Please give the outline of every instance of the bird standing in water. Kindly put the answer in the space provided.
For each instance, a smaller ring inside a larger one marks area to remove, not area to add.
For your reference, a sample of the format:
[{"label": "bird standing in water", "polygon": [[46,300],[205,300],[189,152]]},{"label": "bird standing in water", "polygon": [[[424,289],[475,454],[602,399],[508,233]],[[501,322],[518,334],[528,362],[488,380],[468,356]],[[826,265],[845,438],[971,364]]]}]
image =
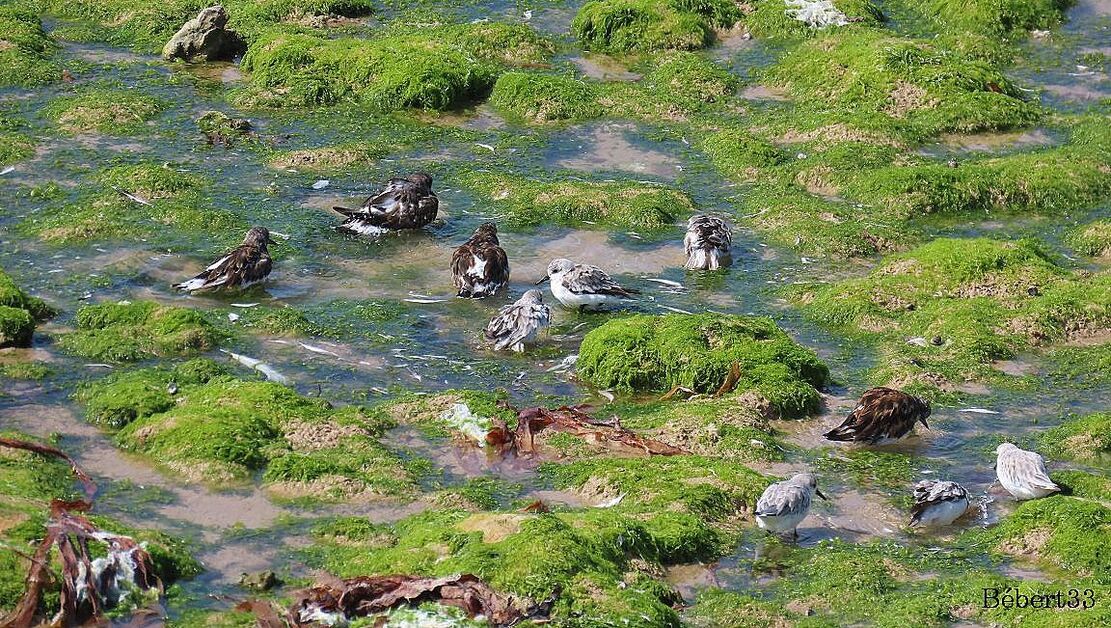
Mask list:
[{"label": "bird standing in water", "polygon": [[272,260],[268,251],[268,245],[275,244],[266,228],[254,225],[246,234],[243,243],[225,254],[192,279],[176,284],[175,288],[189,293],[217,289],[241,289],[262,281],[269,275],[272,269]]},{"label": "bird standing in water", "polygon": [[374,236],[393,231],[423,228],[435,220],[438,212],[438,199],[432,188],[432,177],[426,173],[418,172],[402,178],[391,178],[383,190],[367,199],[359,209],[353,209],[334,205],[333,209],[347,218],[338,228],[339,230],[357,234]]},{"label": "bird standing in water", "polygon": [[811,492],[824,499],[828,498],[817,489],[817,477],[810,473],[799,473],[787,480],[774,483],[766,488],[757,503],[755,512],[758,526],[776,534],[790,533],[797,538],[797,527],[807,515],[811,505]]},{"label": "bird standing in water", "polygon": [[563,306],[571,308],[596,308],[625,299],[632,298],[640,291],[629,288],[624,288],[616,282],[603,270],[594,266],[582,264],[576,264],[570,260],[561,258],[551,261],[547,268],[547,276],[536,284],[550,280],[552,294]]},{"label": "bird standing in water", "polygon": [[1002,486],[1019,501],[1041,498],[1062,490],[1049,476],[1042,456],[1036,452],[1024,450],[1011,443],[1002,443],[997,448],[996,474]]},{"label": "bird standing in water", "polygon": [[910,526],[943,526],[948,525],[963,515],[969,507],[969,497],[967,491],[960,485],[953,481],[923,480],[915,485],[913,493],[915,499],[915,503],[911,510]]},{"label": "bird standing in water", "polygon": [[494,294],[508,283],[510,270],[506,253],[499,245],[496,225],[492,223],[484,223],[477,228],[470,239],[454,251],[451,264],[454,285],[458,289],[458,297],[471,298],[483,298]]},{"label": "bird standing in water", "polygon": [[689,270],[716,270],[730,266],[732,262],[731,251],[731,230],[725,221],[709,215],[699,214],[688,219],[688,230],[684,239],[684,249],[688,259],[685,267]]},{"label": "bird standing in water", "polygon": [[922,399],[891,388],[877,387],[865,392],[855,408],[839,426],[825,433],[825,438],[832,441],[848,441],[875,444],[896,440],[907,436],[913,429],[917,421],[928,428],[926,420],[931,414],[930,404]]},{"label": "bird standing in water", "polygon": [[528,291],[513,304],[503,307],[484,329],[484,335],[487,340],[494,342],[494,349],[499,351],[509,349],[516,352],[523,352],[526,345],[532,343],[542,330],[550,326],[551,320],[551,309],[544,303],[541,291],[533,289]]}]

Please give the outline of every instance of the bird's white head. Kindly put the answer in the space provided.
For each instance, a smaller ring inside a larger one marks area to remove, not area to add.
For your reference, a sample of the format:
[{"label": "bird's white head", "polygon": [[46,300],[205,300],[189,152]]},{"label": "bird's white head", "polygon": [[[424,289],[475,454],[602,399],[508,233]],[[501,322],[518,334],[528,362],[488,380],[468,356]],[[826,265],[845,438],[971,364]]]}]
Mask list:
[{"label": "bird's white head", "polygon": [[1017,446],[1011,443],[1002,443],[997,447],[996,451],[997,455],[1001,455],[1007,452],[1017,450],[1018,448]]},{"label": "bird's white head", "polygon": [[555,259],[550,262],[547,268],[547,273],[549,277],[560,275],[569,271],[576,265],[571,260],[560,258],[559,259]]}]

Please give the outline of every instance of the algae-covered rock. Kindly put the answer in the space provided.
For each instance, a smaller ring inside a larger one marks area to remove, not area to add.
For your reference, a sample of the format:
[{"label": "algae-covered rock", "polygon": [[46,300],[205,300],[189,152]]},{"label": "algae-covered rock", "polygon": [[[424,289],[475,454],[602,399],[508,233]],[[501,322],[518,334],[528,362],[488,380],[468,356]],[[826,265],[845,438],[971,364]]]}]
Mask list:
[{"label": "algae-covered rock", "polygon": [[8,4],[0,7],[0,86],[15,86],[30,87],[43,85],[60,80],[62,76],[62,69],[50,59],[58,44],[43,31],[39,15],[29,8]]},{"label": "algae-covered rock", "polygon": [[1060,425],[1048,431],[1041,436],[1043,446],[1050,455],[1066,457],[1085,462],[1096,463],[1111,460],[1111,413],[1101,412],[1088,415],[1070,417]]},{"label": "algae-covered rock", "polygon": [[[876,380],[929,393],[955,390],[965,381],[1004,377],[989,366],[995,361],[1013,358],[1020,350],[1104,335],[1111,325],[1111,274],[1074,271],[1061,265],[1034,241],[1001,241],[982,238],[942,239],[889,258],[865,278],[848,279],[823,287],[795,291],[794,297],[810,316],[827,325],[879,341],[883,364],[874,375]],[[929,339],[924,342],[907,342],[915,338]]]},{"label": "algae-covered rock", "polygon": [[1103,258],[1111,258],[1111,219],[1099,219],[1071,230],[1067,235],[1067,241],[1079,252],[1085,255]]},{"label": "algae-covered rock", "polygon": [[610,181],[594,182],[566,179],[536,180],[514,175],[491,172],[473,171],[459,174],[455,178],[459,183],[481,194],[503,212],[510,223],[520,226],[556,224],[589,229],[614,228],[650,231],[663,229],[686,217],[695,207],[693,201],[682,191],[669,186],[630,181]]},{"label": "algae-covered rock", "polygon": [[713,393],[723,386],[735,364],[739,367],[740,377],[734,390],[740,392],[753,391],[768,402],[775,412],[787,417],[798,417],[817,410],[820,402],[818,390],[829,382],[828,369],[813,352],[796,343],[770,319],[713,314],[687,315],[670,314],[661,316],[637,315],[611,320],[584,336],[577,364],[579,377],[596,386],[628,391],[665,391],[678,385],[700,393]]},{"label": "algae-covered rock", "polygon": [[239,35],[227,28],[228,15],[223,6],[215,5],[201,10],[197,16],[187,22],[171,37],[162,50],[162,57],[167,60],[200,61],[230,61],[245,48]]},{"label": "algae-covered rock", "polygon": [[584,48],[622,53],[643,52],[666,49],[687,50],[699,49],[709,44],[713,38],[713,29],[730,27],[741,18],[742,14],[737,4],[728,0],[710,0],[706,1],[672,0],[657,2],[650,0],[593,0],[581,6],[570,28]]},{"label": "algae-covered rock", "polygon": [[1090,576],[1104,584],[1111,583],[1111,546],[1106,542],[1111,536],[1111,508],[1098,501],[1060,495],[1024,502],[995,528],[985,534],[994,541],[996,552],[1029,560],[1044,561],[1075,576]]},{"label": "algae-covered rock", "polygon": [[46,116],[56,122],[64,131],[74,134],[93,132],[114,135],[132,135],[147,127],[147,123],[167,106],[162,100],[131,90],[100,87],[81,87],[75,95],[57,97],[42,110]]},{"label": "algae-covered rock", "polygon": [[490,96],[490,103],[499,111],[529,122],[540,123],[568,120],[584,120],[600,116],[603,112],[597,101],[597,88],[589,82],[569,76],[523,72],[507,72],[499,77]]},{"label": "algae-covered rock", "polygon": [[916,9],[940,22],[944,27],[956,31],[965,31],[1000,38],[1035,30],[1047,30],[1059,26],[1064,19],[1066,10],[1073,4],[1073,0],[927,0],[915,5]]},{"label": "algae-covered rock", "polygon": [[29,296],[18,287],[12,278],[0,269],[0,347],[25,347],[30,346],[36,322],[52,317],[56,312],[40,299]]},{"label": "algae-covered rock", "polygon": [[85,405],[88,420],[109,428],[120,428],[115,437],[120,447],[148,456],[159,466],[187,481],[208,483],[218,488],[241,486],[259,473],[268,492],[281,499],[316,501],[369,500],[400,497],[415,492],[415,484],[398,457],[379,443],[378,438],[392,423],[353,407],[335,409],[324,400],[307,398],[286,387],[271,382],[239,380],[208,360],[193,360],[170,369],[160,367],[120,373],[82,387],[75,397]]},{"label": "algae-covered rock", "polygon": [[85,306],[77,312],[77,331],[62,336],[59,343],[63,350],[87,359],[115,362],[127,362],[153,357],[167,357],[190,354],[211,349],[218,343],[223,335],[198,310],[162,305],[152,301],[122,302]]}]

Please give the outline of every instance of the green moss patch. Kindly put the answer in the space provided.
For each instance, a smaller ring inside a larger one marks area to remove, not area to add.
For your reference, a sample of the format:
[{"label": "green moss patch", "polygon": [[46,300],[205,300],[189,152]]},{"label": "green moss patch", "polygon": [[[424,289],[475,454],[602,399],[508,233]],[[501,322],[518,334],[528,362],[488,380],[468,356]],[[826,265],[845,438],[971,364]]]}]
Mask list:
[{"label": "green moss patch", "polygon": [[771,83],[787,88],[796,101],[805,107],[844,115],[879,128],[890,127],[893,123],[910,125],[925,135],[948,130],[966,132],[1009,129],[1028,125],[1038,117],[1038,107],[1022,99],[1021,91],[994,67],[928,41],[894,37],[886,30],[850,29],[819,36],[788,52],[766,77]]},{"label": "green moss patch", "polygon": [[57,97],[43,109],[45,116],[57,123],[62,130],[72,134],[87,133],[97,133],[113,135],[132,135],[137,134],[148,127],[148,122],[157,116],[166,106],[164,102],[133,90],[97,87],[82,87],[74,95]]},{"label": "green moss patch", "polygon": [[0,6],[0,86],[15,86],[30,87],[43,85],[60,80],[62,76],[62,69],[50,59],[58,45],[43,31],[39,15],[33,11],[16,6]]},{"label": "green moss patch", "polygon": [[490,96],[490,103],[501,112],[515,118],[536,123],[569,120],[584,120],[601,116],[602,109],[597,102],[598,88],[591,83],[574,77],[559,75],[522,72],[507,72],[499,77]]},{"label": "green moss patch", "polygon": [[550,48],[546,42],[527,27],[502,24],[456,24],[404,30],[392,29],[373,39],[328,39],[312,35],[275,31],[267,34],[251,45],[243,61],[243,68],[251,73],[251,89],[244,99],[251,104],[281,107],[332,105],[343,101],[360,103],[382,112],[408,108],[442,110],[459,108],[485,97],[490,91],[503,66],[536,63]]},{"label": "green moss patch", "polygon": [[1067,241],[1075,249],[1082,254],[1095,257],[1106,258],[1111,257],[1111,219],[1099,219],[1074,229],[1067,234]]},{"label": "green moss patch", "polygon": [[115,440],[122,448],[148,456],[159,466],[187,480],[222,487],[240,486],[258,474],[270,494],[283,499],[303,501],[358,501],[406,496],[416,492],[415,482],[402,465],[402,460],[379,443],[378,438],[392,423],[353,407],[336,409],[323,400],[307,398],[284,386],[269,382],[239,380],[208,360],[194,360],[170,369],[160,367],[120,373],[82,387],[75,397],[85,405],[88,421],[119,430]]},{"label": "green moss patch", "polygon": [[162,305],[151,301],[108,303],[83,307],[77,312],[77,331],[62,336],[59,343],[64,351],[88,359],[112,362],[128,362],[154,357],[167,357],[191,354],[212,349],[220,341],[222,334],[197,310]]},{"label": "green moss patch", "polygon": [[1111,508],[1096,501],[1060,495],[1023,502],[1014,513],[985,534],[995,543],[994,547],[1000,553],[1017,557],[1043,561],[1076,576],[1090,577],[1105,584],[1111,582],[1111,548],[1106,541],[1111,533]]},{"label": "green moss patch", "polygon": [[563,179],[541,181],[508,174],[479,171],[473,171],[455,176],[456,182],[479,193],[499,211],[513,226],[531,226],[554,224],[590,229],[609,228],[649,231],[664,229],[687,217],[695,208],[693,201],[684,193],[672,187],[628,181],[613,181],[597,182]]},{"label": "green moss patch", "polygon": [[597,387],[628,391],[665,391],[677,385],[702,393],[714,393],[722,386],[735,363],[740,369],[740,378],[735,389],[739,392],[752,391],[767,402],[774,413],[787,417],[800,417],[817,410],[820,402],[818,390],[829,382],[828,369],[813,352],[796,343],[770,319],[712,314],[697,315],[639,315],[613,319],[587,334],[583,339],[577,364],[578,376]]},{"label": "green moss patch", "polygon": [[1111,413],[1101,412],[1083,416],[1072,416],[1060,425],[1044,433],[1041,438],[1042,445],[1047,453],[1087,462],[1105,462],[1111,459]]},{"label": "green moss patch", "polygon": [[42,300],[28,295],[18,287],[14,280],[0,269],[0,347],[25,347],[30,346],[36,322],[52,317],[56,312]]},{"label": "green moss patch", "polygon": [[1057,263],[1034,242],[1026,240],[1010,242],[977,238],[958,240],[941,238],[904,254],[889,257],[867,277],[844,280],[828,286],[796,291],[793,295],[811,317],[834,328],[879,341],[883,365],[873,374],[874,380],[929,394],[956,390],[964,381],[1000,379],[1005,375],[991,368],[992,362],[1014,358],[1021,350],[1106,334],[1111,317],[1106,304],[1111,303],[1111,275],[1071,271]]},{"label": "green moss patch", "polygon": [[[746,11],[743,23],[748,32],[761,39],[796,39],[814,36],[839,27],[829,26],[823,29],[812,27],[787,12],[794,9],[787,6],[785,0],[761,0],[755,3],[747,3],[750,9]],[[868,0],[834,0],[833,5],[851,21],[847,27],[868,26],[873,27],[880,26],[885,21],[885,17],[877,5]]]},{"label": "green moss patch", "polygon": [[968,1],[946,0],[928,0],[915,5],[916,9],[935,19],[946,29],[957,31],[966,31],[998,38],[1002,38],[1035,30],[1049,30],[1059,26],[1064,19],[1064,12],[1074,4],[1074,0],[972,0]]},{"label": "green moss patch", "polygon": [[[231,235],[228,245],[239,240],[241,231],[246,229],[246,224],[228,210],[210,206],[206,196],[210,183],[206,178],[161,164],[144,162],[137,164],[108,167],[96,174],[94,184],[79,194],[76,199],[49,205],[42,211],[31,216],[18,225],[20,231],[57,244],[124,239],[156,239],[166,234],[167,228],[186,233],[218,233]],[[125,196],[124,191],[147,202],[141,203]]]},{"label": "green moss patch", "polygon": [[573,21],[571,30],[584,48],[620,53],[645,52],[668,49],[691,50],[702,48],[713,40],[713,28],[729,28],[743,16],[736,4],[728,0],[670,0],[666,2],[654,2],[650,0],[593,0],[581,6]]},{"label": "green moss patch", "polygon": [[417,314],[406,304],[395,301],[374,299],[352,300],[340,299],[302,309],[291,307],[267,308],[252,308],[238,311],[240,316],[236,325],[262,334],[298,337],[320,337],[334,339],[358,340],[365,344],[381,344],[389,342],[397,342],[397,338],[423,325]]}]

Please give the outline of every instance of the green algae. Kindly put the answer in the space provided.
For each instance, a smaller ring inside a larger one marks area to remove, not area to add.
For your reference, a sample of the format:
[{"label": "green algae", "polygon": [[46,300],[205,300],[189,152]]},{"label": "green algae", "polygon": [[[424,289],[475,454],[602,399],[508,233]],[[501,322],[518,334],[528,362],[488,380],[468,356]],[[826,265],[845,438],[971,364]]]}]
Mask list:
[{"label": "green algae", "polygon": [[1099,219],[1092,222],[1070,230],[1066,237],[1069,244],[1077,251],[1082,254],[1094,257],[1106,258],[1111,257],[1111,219]]},{"label": "green algae", "polygon": [[10,276],[0,269],[0,306],[23,310],[27,311],[35,320],[44,320],[52,317],[57,314],[56,310],[39,298],[27,295],[15,282]]},{"label": "green algae", "polygon": [[1022,35],[1034,30],[1050,30],[1060,25],[1064,20],[1064,12],[1074,4],[1074,0],[928,0],[917,4],[916,9],[933,18],[944,28],[957,31],[965,31],[1000,39]]},{"label": "green algae", "polygon": [[521,227],[555,224],[591,229],[610,228],[656,231],[666,228],[695,210],[694,202],[682,191],[668,186],[629,181],[585,181],[560,178],[537,180],[509,174],[483,171],[470,171],[454,175],[454,181],[482,195],[484,201],[492,203],[511,225]]},{"label": "green algae", "polygon": [[58,45],[44,32],[38,15],[34,11],[17,6],[6,5],[0,7],[0,81],[0,86],[7,87],[15,86],[32,87],[44,85],[58,81],[62,78],[62,70],[51,58]]},{"label": "green algae", "polygon": [[658,55],[646,62],[648,70],[637,84],[643,97],[656,98],[687,113],[710,111],[729,100],[738,91],[741,81],[725,68],[701,55],[688,52],[671,51]]},{"label": "green algae", "polygon": [[570,76],[524,72],[506,72],[497,79],[490,96],[490,103],[499,111],[516,119],[536,123],[545,123],[555,121],[579,121],[599,117],[604,112],[597,102],[598,88],[592,83]]},{"label": "green algae", "polygon": [[6,130],[2,120],[0,120],[0,166],[4,166],[17,163],[26,160],[34,155],[36,143],[32,138],[21,133]]},{"label": "green algae", "polygon": [[152,301],[121,302],[84,306],[77,312],[77,330],[61,337],[59,344],[64,351],[88,359],[116,362],[128,362],[154,357],[168,357],[191,354],[212,349],[222,338],[222,333],[215,328],[200,311],[187,308],[164,306]]},{"label": "green algae", "polygon": [[40,299],[29,296],[19,288],[12,278],[0,269],[0,347],[25,347],[30,346],[36,322],[52,317],[56,312],[48,305]]},{"label": "green algae", "polygon": [[[763,39],[799,39],[814,36],[822,33],[824,29],[816,29],[788,14],[785,0],[762,0],[753,5],[742,20],[747,31],[756,37]],[[847,17],[852,25],[877,27],[882,25],[886,18],[879,7],[869,0],[834,0],[833,5]]]},{"label": "green algae", "polygon": [[828,369],[813,352],[797,344],[770,319],[712,314],[697,315],[629,316],[611,320],[584,336],[577,363],[578,375],[585,381],[599,387],[628,391],[665,391],[678,385],[700,393],[714,393],[724,384],[734,364],[739,365],[740,377],[735,390],[739,392],[752,391],[769,404],[771,410],[778,415],[796,418],[817,410],[820,402],[818,390],[829,382]]},{"label": "green algae", "polygon": [[[1005,375],[991,368],[992,362],[1014,358],[1020,351],[1105,333],[1110,319],[1106,304],[1111,302],[1111,276],[1070,270],[1060,265],[1035,242],[1027,240],[1009,242],[978,238],[958,240],[941,238],[886,260],[866,277],[840,281],[829,286],[795,291],[793,297],[813,319],[861,338],[880,341],[881,365],[873,374],[874,380],[932,395],[956,389],[968,380],[999,380]],[[915,337],[926,339],[915,344],[907,340]]]},{"label": "green algae", "polygon": [[889,31],[855,28],[821,35],[791,50],[766,73],[767,80],[786,89],[804,107],[851,119],[866,128],[887,129],[894,125],[907,127],[924,136],[944,131],[968,132],[1017,128],[1028,125],[1039,117],[1037,106],[1024,100],[1021,91],[995,67],[929,41],[895,37]]},{"label": "green algae", "polygon": [[669,49],[692,50],[707,46],[713,39],[713,28],[729,28],[743,16],[737,5],[726,0],[670,0],[666,2],[655,2],[643,0],[593,0],[581,6],[572,23],[571,31],[584,48],[618,53],[645,52]]},{"label": "green algae", "polygon": [[47,363],[30,361],[29,362],[0,363],[0,378],[5,378],[14,380],[41,381],[49,377],[54,373],[54,369]]},{"label": "green algae", "polygon": [[392,423],[356,407],[334,408],[323,400],[308,398],[276,383],[238,380],[209,360],[192,360],[171,369],[160,367],[123,372],[83,386],[75,396],[85,406],[87,421],[118,430],[114,439],[122,448],[150,457],[157,465],[188,481],[207,483],[219,488],[240,486],[259,473],[266,489],[276,498],[309,502],[394,498],[412,493],[416,486],[398,458],[377,440]]},{"label": "green algae", "polygon": [[[97,173],[92,184],[80,192],[74,202],[55,200],[44,210],[29,217],[16,227],[22,232],[56,244],[123,239],[157,239],[164,236],[168,228],[185,233],[229,233],[238,242],[238,231],[247,229],[245,223],[228,210],[211,207],[206,195],[212,183],[207,178],[174,167],[167,163],[141,162],[109,167]],[[124,196],[123,191],[147,202],[141,203]]]},{"label": "green algae", "polygon": [[[475,438],[475,430],[489,431],[494,418],[505,422],[510,427],[516,427],[516,412],[507,406],[508,397],[504,391],[484,391],[453,389],[430,394],[406,394],[374,406],[371,412],[387,421],[399,424],[416,426],[428,435],[437,436],[456,436],[465,440]],[[457,403],[465,405],[474,417],[473,421],[458,424],[450,418]]]},{"label": "green algae", "polygon": [[835,475],[852,477],[857,484],[870,487],[877,487],[902,493],[913,479],[919,459],[900,453],[864,450],[847,450],[820,457],[815,460],[815,465],[825,471]]},{"label": "green algae", "polygon": [[96,133],[111,135],[136,135],[148,128],[148,123],[166,108],[166,103],[154,97],[142,94],[135,90],[93,86],[78,88],[73,95],[57,97],[44,108],[43,114],[58,125],[61,129],[71,134]]},{"label": "green algae", "polygon": [[1099,462],[1111,459],[1111,413],[1102,412],[1083,416],[1072,416],[1060,425],[1044,433],[1040,438],[1042,446],[1048,455],[1059,456],[1087,462]]},{"label": "green algae", "polygon": [[551,49],[549,44],[527,26],[492,23],[439,25],[405,30],[391,29],[373,39],[338,38],[332,39],[280,30],[267,33],[250,46],[242,65],[251,75],[251,89],[242,99],[245,104],[278,107],[332,105],[342,102],[357,102],[382,113],[407,108],[438,110],[457,109],[487,96],[503,66],[538,64]]},{"label": "green algae", "polygon": [[423,325],[417,314],[405,304],[394,301],[375,299],[340,299],[304,308],[287,307],[267,308],[251,308],[241,312],[237,325],[245,329],[269,335],[297,337],[320,337],[334,339],[358,340],[370,344],[382,344],[388,342],[396,342],[398,337]]},{"label": "green algae", "polygon": [[1111,562],[1107,553],[1111,550],[1105,541],[1111,533],[1111,508],[1097,501],[1061,495],[1024,502],[996,527],[982,533],[993,544],[994,550],[1002,554],[1037,560],[1061,569],[1074,576],[1089,577],[1103,584],[1111,584]]}]

